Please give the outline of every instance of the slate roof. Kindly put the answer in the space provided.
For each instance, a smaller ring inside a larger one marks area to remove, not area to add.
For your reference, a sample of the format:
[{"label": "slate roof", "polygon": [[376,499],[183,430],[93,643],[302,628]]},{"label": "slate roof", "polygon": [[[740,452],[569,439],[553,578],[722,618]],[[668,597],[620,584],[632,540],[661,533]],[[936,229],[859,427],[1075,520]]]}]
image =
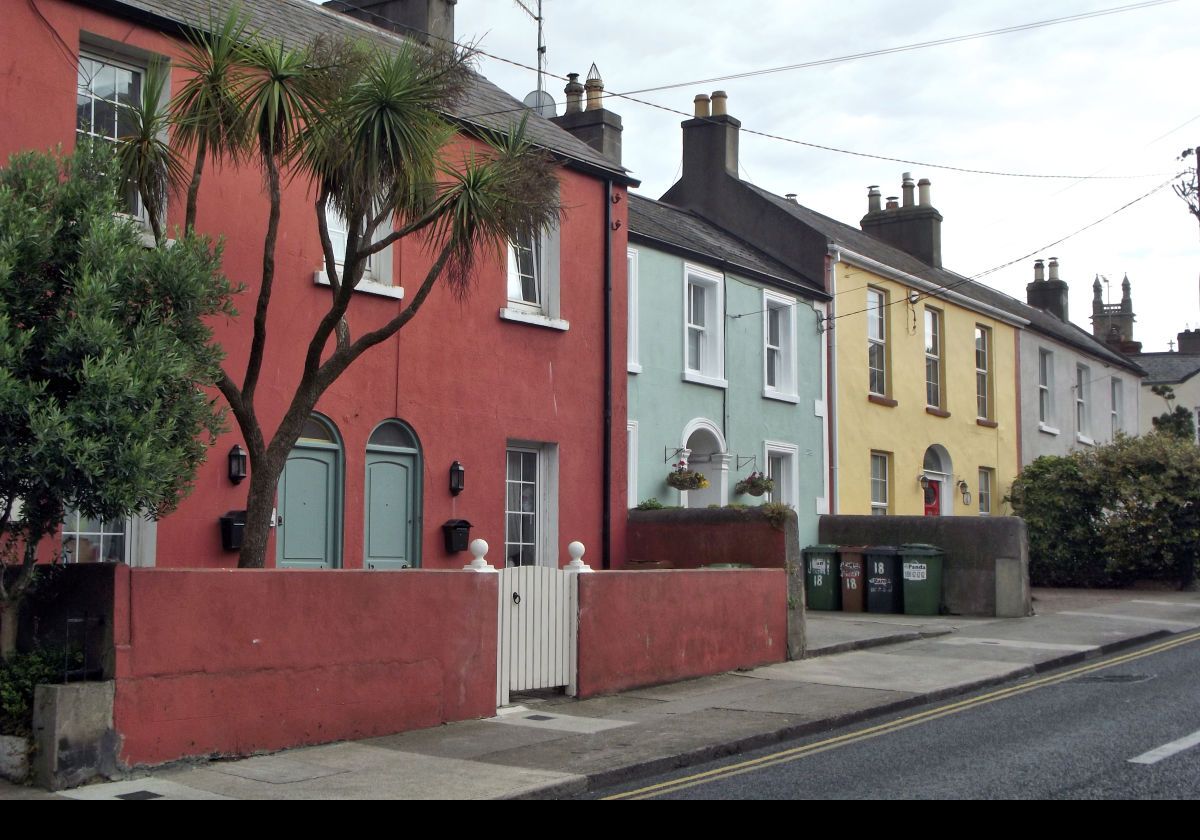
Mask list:
[{"label": "slate roof", "polygon": [[[474,74],[463,98],[448,116],[462,124],[493,129],[507,129],[523,115],[528,115],[527,135],[532,142],[587,168],[612,177],[622,183],[634,182],[625,169],[548,120],[529,111],[517,100],[478,74]],[[236,4],[248,15],[252,26],[264,35],[292,45],[306,44],[320,35],[368,39],[384,44],[402,42],[401,36],[304,0],[236,0]],[[120,15],[136,18],[155,26],[200,28],[220,17],[235,0],[81,0],[86,4]]]},{"label": "slate roof", "polygon": [[782,263],[759,251],[741,239],[690,211],[630,192],[629,197],[629,232],[631,240],[649,241],[685,255],[704,259],[739,273],[743,273],[812,297],[827,299],[828,295],[822,288],[811,283]]},{"label": "slate roof", "polygon": [[1139,354],[1133,358],[1148,373],[1144,384],[1150,385],[1159,384],[1171,384],[1183,382],[1200,372],[1200,354],[1186,354],[1174,352]]},{"label": "slate roof", "polygon": [[837,245],[905,273],[953,291],[971,300],[992,307],[1029,322],[1028,328],[1060,341],[1110,364],[1122,367],[1138,375],[1145,373],[1136,362],[1115,351],[1083,329],[999,291],[947,269],[930,266],[919,259],[861,230],[816,212],[795,202],[771,193],[745,181],[740,181],[744,186],[781,208]]}]

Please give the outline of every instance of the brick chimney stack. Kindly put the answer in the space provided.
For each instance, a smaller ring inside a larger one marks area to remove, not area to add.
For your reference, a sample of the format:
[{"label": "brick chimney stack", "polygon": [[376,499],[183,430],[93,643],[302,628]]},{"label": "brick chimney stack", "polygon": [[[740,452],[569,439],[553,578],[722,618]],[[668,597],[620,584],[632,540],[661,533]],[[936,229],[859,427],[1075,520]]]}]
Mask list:
[{"label": "brick chimney stack", "polygon": [[615,163],[620,164],[622,156],[622,121],[620,116],[604,107],[604,82],[597,67],[593,62],[584,85],[578,82],[579,74],[571,73],[565,89],[566,103],[565,113],[550,120],[572,134]]},{"label": "brick chimney stack", "polygon": [[903,173],[901,191],[902,199],[890,196],[884,208],[880,211],[878,187],[870,187],[868,195],[868,212],[859,223],[862,230],[908,253],[933,267],[941,267],[941,224],[944,217],[931,205],[930,180],[923,178],[914,185],[911,173]]}]

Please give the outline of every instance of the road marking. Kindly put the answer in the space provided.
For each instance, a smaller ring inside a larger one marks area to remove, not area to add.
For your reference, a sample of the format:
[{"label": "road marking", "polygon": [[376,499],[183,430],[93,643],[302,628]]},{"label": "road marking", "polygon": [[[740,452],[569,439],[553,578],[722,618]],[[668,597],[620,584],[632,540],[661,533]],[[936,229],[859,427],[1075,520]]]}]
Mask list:
[{"label": "road marking", "polygon": [[1189,622],[1138,616],[1089,612],[1063,612],[1055,614],[1060,615],[1086,617],[1154,624],[1191,629],[1197,626],[1196,622]]},{"label": "road marking", "polygon": [[1200,609],[1200,603],[1153,600],[1134,600],[1130,603],[1175,607],[1195,608]]},{"label": "road marking", "polygon": [[863,741],[1022,694],[1044,687],[1064,682],[1081,675],[1113,667],[1200,640],[1200,631],[1176,637],[1140,650],[1001,689],[916,713],[912,715],[827,739],[684,777],[605,797],[607,800],[648,799],[807,757],[853,743]]},{"label": "road marking", "polygon": [[1200,744],[1200,730],[1183,738],[1171,742],[1133,758],[1129,759],[1130,763],[1150,765]]},{"label": "road marking", "polygon": [[1044,643],[1028,641],[988,638],[954,637],[953,638],[937,640],[939,644],[964,646],[965,645],[981,645],[1023,649],[1076,652],[1085,652],[1095,650],[1096,646]]}]

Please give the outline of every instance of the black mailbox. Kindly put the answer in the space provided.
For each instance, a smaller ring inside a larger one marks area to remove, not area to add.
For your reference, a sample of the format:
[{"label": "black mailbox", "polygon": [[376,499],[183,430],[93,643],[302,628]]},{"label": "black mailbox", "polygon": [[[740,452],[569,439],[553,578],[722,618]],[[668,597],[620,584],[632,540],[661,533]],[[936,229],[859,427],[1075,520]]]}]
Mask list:
[{"label": "black mailbox", "polygon": [[467,551],[469,545],[471,524],[468,520],[452,519],[444,523],[442,527],[444,534],[446,551],[452,553]]},{"label": "black mailbox", "polygon": [[219,518],[221,535],[222,547],[225,551],[237,551],[242,549],[246,515],[246,510],[236,510],[228,512]]}]

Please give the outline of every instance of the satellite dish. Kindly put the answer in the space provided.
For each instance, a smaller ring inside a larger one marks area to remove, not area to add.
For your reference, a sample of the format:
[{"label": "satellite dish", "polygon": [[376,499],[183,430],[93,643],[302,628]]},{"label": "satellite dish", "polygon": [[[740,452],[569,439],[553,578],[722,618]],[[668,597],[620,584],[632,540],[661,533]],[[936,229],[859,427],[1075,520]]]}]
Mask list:
[{"label": "satellite dish", "polygon": [[557,116],[557,107],[554,98],[547,92],[543,90],[534,90],[527,95],[523,101],[524,105],[534,111],[540,116],[549,119]]}]

